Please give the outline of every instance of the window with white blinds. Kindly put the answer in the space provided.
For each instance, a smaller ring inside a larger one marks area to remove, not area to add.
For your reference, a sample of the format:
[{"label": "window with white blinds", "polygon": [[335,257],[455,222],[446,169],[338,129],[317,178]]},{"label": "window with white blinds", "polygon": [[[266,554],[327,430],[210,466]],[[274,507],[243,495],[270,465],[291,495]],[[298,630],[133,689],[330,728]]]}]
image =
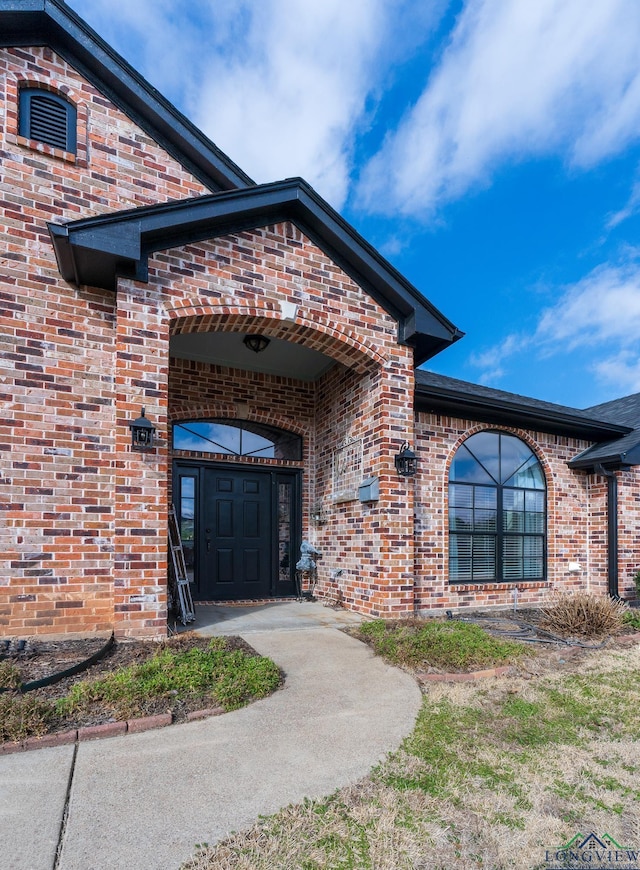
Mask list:
[{"label": "window with white blinds", "polygon": [[542,466],[531,449],[517,437],[503,432],[485,431],[472,436],[460,446],[452,463],[449,478],[449,577],[451,582],[518,582],[544,579],[546,562],[546,485]]}]

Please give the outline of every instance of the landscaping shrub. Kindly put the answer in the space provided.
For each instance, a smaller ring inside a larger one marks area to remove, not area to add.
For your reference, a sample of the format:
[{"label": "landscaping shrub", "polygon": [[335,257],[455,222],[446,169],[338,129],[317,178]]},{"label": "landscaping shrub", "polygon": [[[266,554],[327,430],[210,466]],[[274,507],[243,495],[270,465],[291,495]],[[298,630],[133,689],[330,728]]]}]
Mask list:
[{"label": "landscaping shrub", "polygon": [[74,715],[89,711],[96,706],[110,711],[114,718],[120,720],[146,714],[146,704],[152,699],[170,699],[172,695],[185,698],[192,694],[201,697],[211,704],[219,704],[226,710],[236,709],[251,699],[264,697],[274,691],[281,682],[281,673],[270,659],[247,655],[243,650],[227,650],[225,639],[215,637],[210,640],[207,648],[180,648],[178,644],[161,648],[158,653],[142,663],[117,671],[99,679],[82,681],[75,684],[66,696],[57,702],[56,708],[59,715]]},{"label": "landscaping shrub", "polygon": [[624,614],[623,619],[623,623],[626,628],[631,628],[635,630],[640,631],[640,613],[636,612],[629,611]]},{"label": "landscaping shrub", "polygon": [[12,688],[16,689],[22,684],[22,677],[19,669],[12,661],[0,661],[0,687],[6,689]]},{"label": "landscaping shrub", "polygon": [[96,673],[87,672],[85,678],[69,677],[23,695],[14,689],[29,680],[22,669],[31,663],[30,657],[21,662],[0,661],[0,687],[10,690],[0,693],[0,743],[111,721],[170,712],[177,721],[183,721],[189,712],[218,706],[228,711],[273,693],[281,683],[284,676],[270,659],[259,656],[239,638],[200,638],[188,632],[160,643],[137,643],[117,645],[114,654],[99,661]]},{"label": "landscaping shrub", "polygon": [[583,592],[567,593],[563,592],[555,594],[551,603],[542,609],[541,627],[564,636],[579,637],[602,637],[620,631],[623,625],[623,619],[628,609],[624,603],[605,596],[597,596]]}]

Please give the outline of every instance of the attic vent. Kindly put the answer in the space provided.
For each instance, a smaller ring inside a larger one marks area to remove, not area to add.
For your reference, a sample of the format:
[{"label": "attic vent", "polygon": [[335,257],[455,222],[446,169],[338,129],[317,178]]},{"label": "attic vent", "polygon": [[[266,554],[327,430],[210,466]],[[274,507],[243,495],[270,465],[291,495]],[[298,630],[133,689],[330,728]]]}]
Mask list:
[{"label": "attic vent", "polygon": [[47,91],[25,88],[20,91],[20,135],[52,146],[68,152],[76,152],[76,111],[74,106],[66,100]]}]

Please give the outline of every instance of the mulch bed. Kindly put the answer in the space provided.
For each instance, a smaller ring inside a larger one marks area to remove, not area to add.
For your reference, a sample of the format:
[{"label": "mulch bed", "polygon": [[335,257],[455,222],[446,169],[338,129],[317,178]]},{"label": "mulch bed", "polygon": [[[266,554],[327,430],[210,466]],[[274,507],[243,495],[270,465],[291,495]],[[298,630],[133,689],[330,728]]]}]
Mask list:
[{"label": "mulch bed", "polygon": [[[54,700],[67,694],[72,685],[79,681],[95,678],[133,664],[141,664],[168,644],[173,650],[208,646],[210,638],[201,637],[191,632],[186,632],[164,642],[123,640],[115,642],[103,658],[84,671],[28,693],[42,700]],[[92,638],[78,640],[40,641],[36,638],[29,641],[23,651],[18,651],[13,644],[1,658],[20,668],[23,683],[34,681],[67,669],[89,658],[106,644],[108,637]],[[170,712],[175,722],[185,721],[189,713],[211,706],[211,700],[196,696],[183,699],[169,698],[149,699],[139,715],[148,716]],[[115,721],[109,710],[95,709],[89,715],[59,719],[50,733],[83,727],[104,724]],[[241,638],[236,636],[225,638],[229,650],[242,650],[251,655],[257,655],[256,651]]]}]

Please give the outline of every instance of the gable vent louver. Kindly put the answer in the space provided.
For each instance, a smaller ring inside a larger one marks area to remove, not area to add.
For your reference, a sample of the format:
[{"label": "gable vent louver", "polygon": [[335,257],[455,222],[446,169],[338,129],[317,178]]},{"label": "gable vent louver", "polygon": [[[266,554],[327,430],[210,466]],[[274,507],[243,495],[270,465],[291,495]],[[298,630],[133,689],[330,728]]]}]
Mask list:
[{"label": "gable vent louver", "polygon": [[33,94],[30,101],[30,111],[29,138],[48,144],[66,151],[71,150],[68,141],[68,112],[64,104],[43,94]]}]

